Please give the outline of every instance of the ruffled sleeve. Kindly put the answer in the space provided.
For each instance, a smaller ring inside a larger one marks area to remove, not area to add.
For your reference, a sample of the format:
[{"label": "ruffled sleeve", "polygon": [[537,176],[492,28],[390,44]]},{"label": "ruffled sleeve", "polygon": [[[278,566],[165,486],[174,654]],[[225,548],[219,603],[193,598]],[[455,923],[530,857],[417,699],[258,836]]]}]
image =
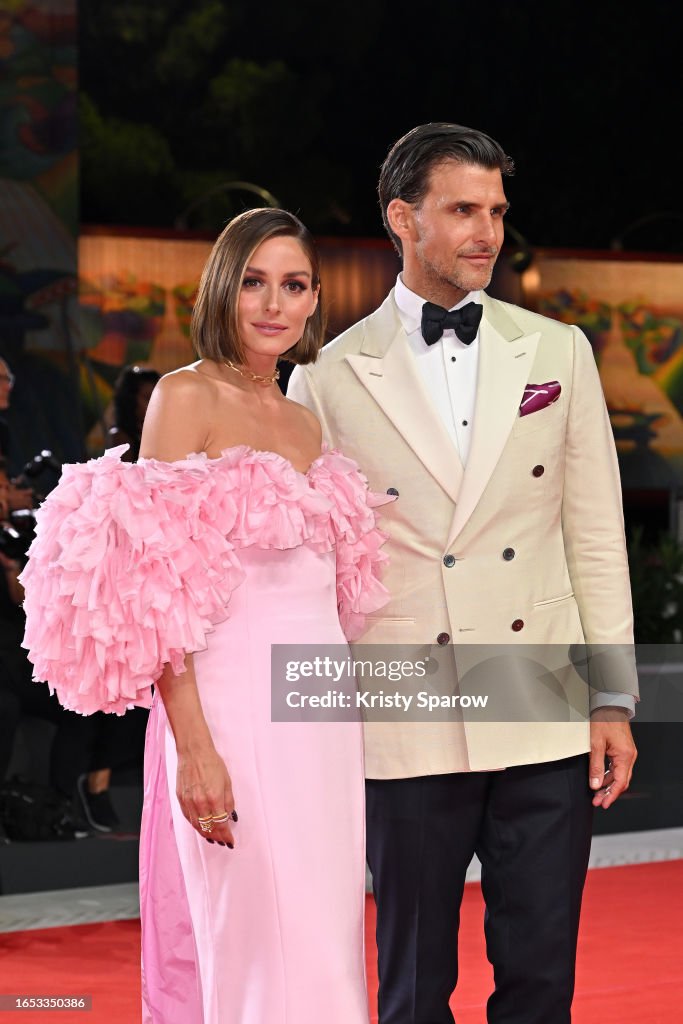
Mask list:
[{"label": "ruffled sleeve", "polygon": [[380,579],[382,564],[387,561],[387,556],[381,549],[387,538],[386,534],[377,527],[374,508],[394,501],[396,497],[369,491],[367,480],[355,462],[336,451],[329,451],[319,463],[315,475],[315,487],[332,500],[331,524],[335,539],[336,553],[338,610],[342,628],[349,641],[358,640],[364,629],[366,616],[387,604],[389,594]]},{"label": "ruffled sleeve", "polygon": [[244,578],[230,535],[240,513],[234,495],[219,476],[209,471],[205,460],[191,458],[172,464],[150,461],[134,464],[119,461],[125,445],[85,464],[66,466],[61,480],[37,513],[37,530],[21,580],[25,590],[26,631],[24,640],[37,680],[47,681],[64,707],[87,715],[99,710],[120,714],[134,705],[150,707],[152,686],[168,661],[177,675],[184,671],[184,654],[204,649],[212,626],[226,618],[230,595]]}]

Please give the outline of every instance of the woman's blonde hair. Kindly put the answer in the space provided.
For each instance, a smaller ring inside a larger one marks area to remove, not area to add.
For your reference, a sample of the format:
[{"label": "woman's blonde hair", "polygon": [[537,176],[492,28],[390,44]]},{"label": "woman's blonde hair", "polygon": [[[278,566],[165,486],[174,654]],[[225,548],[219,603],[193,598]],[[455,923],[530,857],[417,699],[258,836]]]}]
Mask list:
[{"label": "woman's blonde hair", "polygon": [[[311,265],[313,289],[320,286],[319,256],[312,235],[296,216],[282,209],[260,208],[244,212],[230,221],[216,241],[202,273],[191,322],[191,337],[197,356],[220,362],[227,359],[237,363],[244,363],[244,349],[239,335],[238,316],[239,296],[246,269],[256,249],[266,240],[280,236],[292,237],[298,240]],[[320,294],[316,308],[308,319],[301,339],[280,357],[298,364],[314,362],[324,341],[325,323]]]}]

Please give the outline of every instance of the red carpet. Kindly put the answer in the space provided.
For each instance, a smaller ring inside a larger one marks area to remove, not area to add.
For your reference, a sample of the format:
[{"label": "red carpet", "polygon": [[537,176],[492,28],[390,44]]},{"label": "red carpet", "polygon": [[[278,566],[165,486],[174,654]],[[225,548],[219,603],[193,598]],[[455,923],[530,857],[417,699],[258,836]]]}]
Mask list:
[{"label": "red carpet", "polygon": [[[683,1018],[683,860],[590,871],[585,896],[573,1024],[674,1024]],[[93,1012],[24,1011],[17,1016],[0,1011],[0,1020],[28,1024],[137,1024],[139,1020],[139,924],[133,921],[0,934],[0,993],[93,995]],[[485,1004],[491,981],[491,971],[485,957],[482,933],[483,906],[478,885],[466,886],[461,932],[461,981],[453,1004],[458,1024],[485,1024]],[[368,952],[370,984],[375,1022],[374,905],[368,900]]]}]

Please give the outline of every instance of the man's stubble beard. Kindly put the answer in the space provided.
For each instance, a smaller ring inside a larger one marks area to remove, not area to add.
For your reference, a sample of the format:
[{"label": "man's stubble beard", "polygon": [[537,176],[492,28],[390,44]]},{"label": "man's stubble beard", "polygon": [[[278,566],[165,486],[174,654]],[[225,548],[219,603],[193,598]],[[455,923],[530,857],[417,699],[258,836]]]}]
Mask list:
[{"label": "man's stubble beard", "polygon": [[477,291],[487,288],[491,282],[495,260],[487,272],[482,277],[482,272],[477,273],[473,270],[468,272],[459,271],[457,267],[451,267],[435,264],[421,254],[418,246],[416,250],[422,271],[432,290],[440,293],[449,288],[461,291],[466,294],[472,291]]},{"label": "man's stubble beard", "polygon": [[458,252],[453,255],[453,266],[435,263],[426,255],[425,250],[429,240],[421,231],[415,246],[415,254],[419,263],[426,283],[430,291],[435,294],[443,294],[446,290],[457,289],[465,294],[487,288],[491,281],[494,267],[500,250],[489,251],[494,258],[490,268],[483,277],[474,270],[458,269],[457,260],[462,253]]}]

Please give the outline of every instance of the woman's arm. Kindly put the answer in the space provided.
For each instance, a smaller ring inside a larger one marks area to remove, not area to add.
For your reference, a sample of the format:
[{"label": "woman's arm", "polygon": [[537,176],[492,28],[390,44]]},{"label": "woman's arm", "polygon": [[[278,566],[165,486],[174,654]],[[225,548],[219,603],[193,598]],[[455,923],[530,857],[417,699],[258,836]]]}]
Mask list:
[{"label": "woman's arm", "polygon": [[[234,801],[230,777],[223,761],[216,750],[203,713],[196,682],[192,656],[186,655],[186,673],[176,677],[168,664],[156,685],[164,706],[175,739],[178,761],[176,784],[176,794],[185,817],[204,838],[209,838],[199,825],[198,817],[221,816],[226,812],[236,820]],[[213,825],[209,840],[234,846],[234,841],[229,820],[219,825]]]},{"label": "woman's arm", "polygon": [[[215,748],[202,708],[197,686],[192,657],[188,655],[185,660],[186,672],[176,677],[168,663],[156,684],[175,739],[178,757],[176,792],[183,814],[203,838],[232,846],[234,842],[229,821],[214,826],[210,834],[201,830],[198,819],[211,815],[234,814],[234,803],[230,778],[225,765]],[[161,379],[154,391],[146,415],[141,445],[141,457],[171,462],[183,459],[190,453],[204,450],[208,433],[211,403],[207,401],[203,381],[190,371],[179,371]]]}]

